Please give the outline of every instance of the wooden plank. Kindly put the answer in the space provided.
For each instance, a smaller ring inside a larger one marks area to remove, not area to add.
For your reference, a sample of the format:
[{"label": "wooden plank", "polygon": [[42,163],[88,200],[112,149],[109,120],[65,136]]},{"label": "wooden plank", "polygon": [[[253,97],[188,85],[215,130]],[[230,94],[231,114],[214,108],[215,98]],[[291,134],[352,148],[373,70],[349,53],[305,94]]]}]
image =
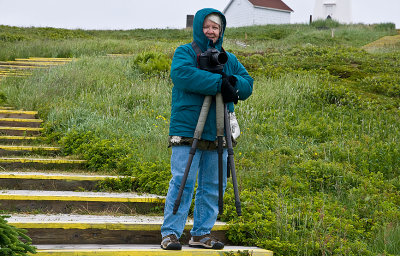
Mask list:
[{"label": "wooden plank", "polygon": [[43,137],[33,136],[14,136],[4,135],[0,135],[0,143],[7,144],[18,145],[25,144],[23,145],[39,142],[43,140],[44,139]]},{"label": "wooden plank", "polygon": [[37,172],[8,172],[4,173],[0,173],[0,187],[4,189],[25,190],[39,190],[62,191],[92,191],[96,189],[99,182],[107,178],[119,178],[116,176],[100,176],[88,175],[66,174],[60,174]]},{"label": "wooden plank", "polygon": [[[62,244],[67,242],[70,244],[160,244],[161,240],[160,229],[156,230],[147,230],[147,227],[144,227],[144,230],[120,230],[98,229],[67,229],[61,228],[45,229],[23,228],[28,231],[27,235],[32,238],[32,242],[35,244]],[[211,233],[220,240],[226,243],[225,231],[216,231]],[[188,243],[191,236],[189,230],[185,229],[180,240],[184,243]]]},{"label": "wooden plank", "polygon": [[170,251],[161,249],[159,244],[152,245],[137,245],[139,246],[131,245],[127,246],[117,245],[91,245],[79,246],[55,245],[51,246],[42,245],[38,245],[37,256],[98,256],[98,255],[105,256],[218,256],[225,255],[238,256],[242,255],[263,256],[273,256],[273,252],[271,251],[255,247],[233,246],[225,246],[225,248],[221,250],[215,250],[197,249],[184,245],[180,251]]},{"label": "wooden plank", "polygon": [[38,170],[61,169],[81,169],[85,168],[87,161],[83,160],[58,159],[47,159],[25,158],[20,157],[18,158],[0,158],[0,166],[8,170],[25,169],[30,168]]},{"label": "wooden plank", "polygon": [[32,111],[14,110],[4,110],[0,109],[0,118],[10,118],[29,119],[34,119],[37,117],[38,113],[37,111]]},{"label": "wooden plank", "polygon": [[74,213],[89,214],[109,213],[120,214],[145,214],[154,211],[154,206],[161,210],[163,206],[163,203],[139,202],[113,202],[91,201],[63,201],[31,200],[18,200],[14,197],[9,200],[0,199],[1,205],[1,209],[5,211],[21,213],[33,212],[50,213],[59,213],[70,214]]},{"label": "wooden plank", "polygon": [[4,189],[25,190],[41,190],[64,191],[81,191],[79,190],[92,191],[97,189],[97,185],[100,180],[73,180],[65,178],[64,180],[60,179],[44,178],[37,178],[33,179],[25,178],[7,178],[0,174],[0,187]]},{"label": "wooden plank", "polygon": [[[125,216],[111,216],[64,215],[45,215],[41,214],[32,217],[28,216],[16,217],[12,216],[9,221],[11,225],[28,230],[30,236],[35,244],[55,244],[68,242],[68,244],[159,244],[161,240],[160,232],[163,220],[162,216],[131,215]],[[225,233],[228,229],[228,224],[217,221],[212,230],[212,234],[225,243],[226,241]],[[185,226],[181,241],[187,243],[190,237],[190,231],[193,227],[193,220],[188,220]]]},{"label": "wooden plank", "polygon": [[1,127],[0,125],[0,135],[20,136],[37,135],[44,129],[42,128],[22,127],[7,127],[5,126]]},{"label": "wooden plank", "polygon": [[0,156],[12,155],[15,156],[30,154],[47,155],[54,155],[58,154],[61,150],[62,149],[58,147],[40,146],[36,146],[16,145],[0,145]]},{"label": "wooden plank", "polygon": [[7,127],[24,127],[39,128],[43,121],[44,120],[38,119],[34,119],[16,118],[0,118],[0,126]]}]

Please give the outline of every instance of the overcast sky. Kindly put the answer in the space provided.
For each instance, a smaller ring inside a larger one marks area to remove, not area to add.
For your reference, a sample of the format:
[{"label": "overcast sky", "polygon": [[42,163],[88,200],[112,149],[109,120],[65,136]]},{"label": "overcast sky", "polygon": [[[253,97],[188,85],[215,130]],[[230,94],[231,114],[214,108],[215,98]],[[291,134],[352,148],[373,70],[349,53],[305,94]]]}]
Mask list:
[{"label": "overcast sky", "polygon": [[[186,14],[194,14],[199,9],[206,7],[212,7],[222,11],[231,0],[131,0],[18,0],[0,0],[0,25],[55,27],[61,28],[104,29],[162,28],[184,28],[186,24]],[[352,19],[354,23],[372,23],[391,22],[395,23],[397,28],[400,28],[400,0],[353,0]],[[295,11],[291,15],[291,23],[307,23],[311,14],[313,14],[315,0],[282,0]],[[229,27],[229,19],[227,22]]]}]

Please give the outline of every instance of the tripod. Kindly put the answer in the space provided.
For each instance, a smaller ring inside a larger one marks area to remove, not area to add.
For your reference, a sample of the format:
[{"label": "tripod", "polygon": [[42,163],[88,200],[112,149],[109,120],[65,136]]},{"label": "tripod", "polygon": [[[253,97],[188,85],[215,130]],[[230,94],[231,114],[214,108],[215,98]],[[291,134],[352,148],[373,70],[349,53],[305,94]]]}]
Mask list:
[{"label": "tripod", "polygon": [[[223,214],[223,158],[222,160],[223,152],[223,146],[224,130],[226,135],[226,141],[228,149],[228,174],[230,169],[232,175],[232,179],[234,190],[236,211],[239,217],[241,214],[241,207],[236,176],[233,154],[233,149],[229,118],[226,104],[224,104],[221,93],[217,93],[216,98],[216,121],[217,131],[218,153],[219,190],[219,198],[218,202],[219,210],[219,214]],[[174,204],[173,213],[174,215],[178,210],[183,192],[188,176],[192,161],[196,151],[198,142],[200,140],[208,114],[212,100],[212,96],[205,96],[196,127],[193,138],[193,142],[189,153],[189,157],[181,183],[178,194]]]}]

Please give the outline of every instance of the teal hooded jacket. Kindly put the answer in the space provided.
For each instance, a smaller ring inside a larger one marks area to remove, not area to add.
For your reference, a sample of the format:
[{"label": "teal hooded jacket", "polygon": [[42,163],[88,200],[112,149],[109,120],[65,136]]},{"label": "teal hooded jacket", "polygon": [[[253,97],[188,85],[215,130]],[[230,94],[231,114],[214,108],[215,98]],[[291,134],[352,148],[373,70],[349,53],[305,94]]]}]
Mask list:
[{"label": "teal hooded jacket", "polygon": [[[186,44],[178,47],[175,51],[171,66],[171,71],[170,75],[174,85],[172,89],[172,98],[171,115],[169,135],[192,138],[194,133],[204,99],[205,95],[210,95],[214,96],[221,91],[222,74],[212,73],[198,68],[196,53],[190,44]],[[203,52],[212,47],[222,51],[223,37],[226,25],[226,20],[224,15],[219,11],[214,9],[206,8],[198,11],[195,16],[193,23],[193,39]],[[238,90],[239,100],[245,100],[252,94],[253,84],[253,80],[249,75],[243,65],[239,62],[234,54],[227,52],[228,56],[228,60],[224,67],[223,72],[228,75],[233,75],[237,78],[236,89]],[[205,17],[212,13],[217,13],[221,16],[223,23],[220,37],[214,45],[212,41],[207,38],[203,32],[203,24]],[[215,100],[212,101],[209,112],[202,135],[201,140],[216,141],[216,117]],[[233,103],[228,103],[228,108],[230,112],[234,112],[234,107]]]}]

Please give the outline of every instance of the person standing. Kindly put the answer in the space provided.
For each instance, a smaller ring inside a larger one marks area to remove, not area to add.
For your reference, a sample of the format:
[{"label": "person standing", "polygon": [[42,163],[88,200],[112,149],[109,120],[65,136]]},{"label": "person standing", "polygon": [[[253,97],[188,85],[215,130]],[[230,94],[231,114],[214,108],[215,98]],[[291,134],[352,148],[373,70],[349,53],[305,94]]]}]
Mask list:
[{"label": "person standing", "polygon": [[[168,250],[178,250],[182,248],[179,239],[183,232],[192,200],[195,184],[197,178],[197,189],[195,198],[193,227],[190,232],[191,236],[189,246],[213,249],[222,249],[225,245],[210,234],[217,219],[218,213],[218,160],[216,128],[216,104],[214,99],[211,105],[201,138],[198,143],[197,150],[194,156],[183,192],[180,205],[177,212],[173,215],[174,202],[176,200],[191,148],[194,133],[205,96],[221,93],[230,113],[234,113],[234,105],[240,100],[245,100],[252,94],[253,80],[234,54],[227,52],[228,60],[224,66],[222,74],[209,72],[198,68],[198,57],[196,51],[190,43],[178,47],[175,51],[171,66],[171,78],[173,83],[170,126],[169,133],[169,143],[172,148],[171,163],[171,169],[172,177],[170,181],[164,209],[164,220],[161,230],[162,239],[161,248]],[[220,11],[210,8],[206,8],[198,11],[195,15],[193,25],[193,40],[203,52],[210,48],[215,48],[222,52],[223,37],[226,25],[226,18]],[[224,147],[223,156],[223,191],[225,191],[227,176],[227,151]]]}]

